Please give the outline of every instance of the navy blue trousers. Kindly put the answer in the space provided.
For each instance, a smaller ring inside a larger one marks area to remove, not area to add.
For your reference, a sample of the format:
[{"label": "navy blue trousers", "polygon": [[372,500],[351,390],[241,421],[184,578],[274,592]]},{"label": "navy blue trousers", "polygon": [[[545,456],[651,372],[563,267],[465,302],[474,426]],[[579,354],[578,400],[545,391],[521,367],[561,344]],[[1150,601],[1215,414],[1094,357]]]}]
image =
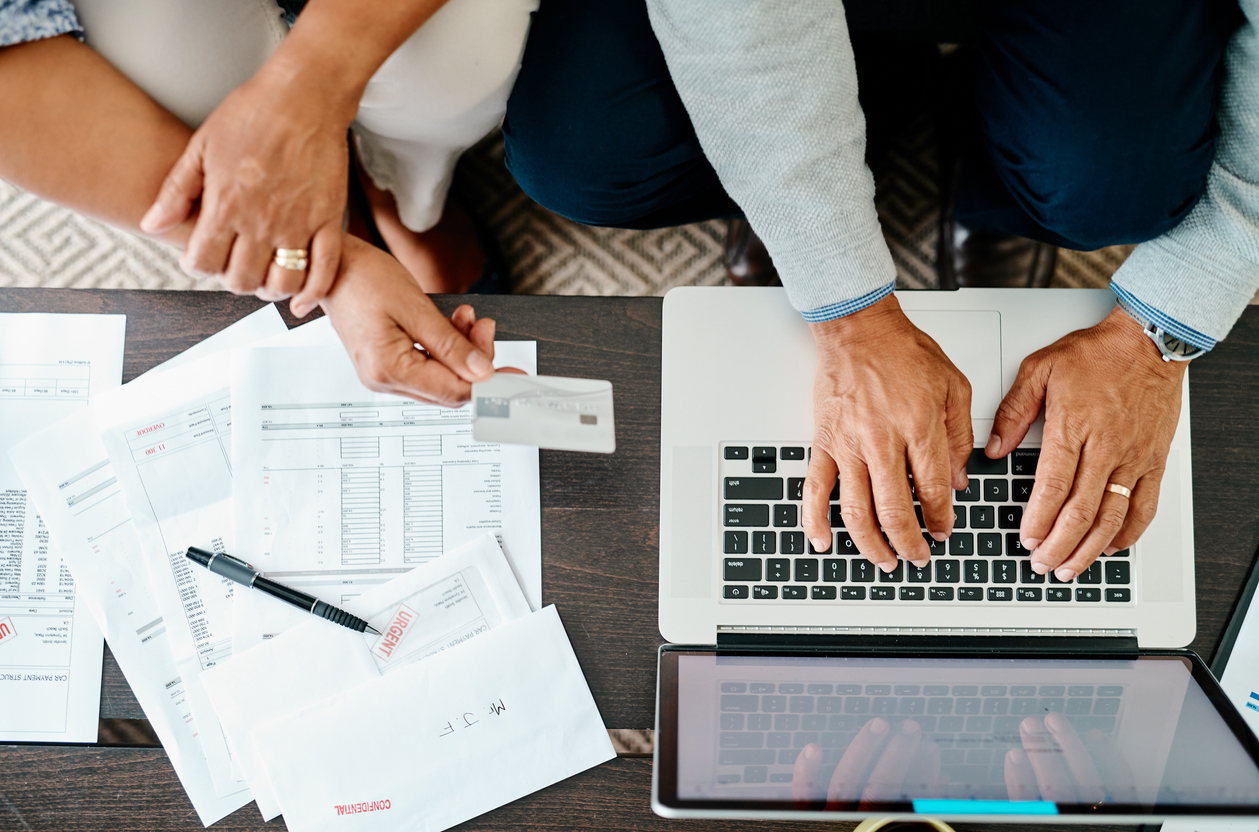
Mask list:
[{"label": "navy blue trousers", "polygon": [[[978,125],[968,147],[956,219],[972,229],[1015,234],[1082,251],[1151,239],[1177,225],[1198,201],[1213,157],[1217,132],[1214,117],[1224,47],[1240,20],[1235,0],[981,0],[976,7],[979,58],[974,91]],[[541,0],[504,122],[507,164],[524,190],[542,206],[576,221],[599,226],[650,228],[742,215],[704,155],[670,77],[641,0]]]}]

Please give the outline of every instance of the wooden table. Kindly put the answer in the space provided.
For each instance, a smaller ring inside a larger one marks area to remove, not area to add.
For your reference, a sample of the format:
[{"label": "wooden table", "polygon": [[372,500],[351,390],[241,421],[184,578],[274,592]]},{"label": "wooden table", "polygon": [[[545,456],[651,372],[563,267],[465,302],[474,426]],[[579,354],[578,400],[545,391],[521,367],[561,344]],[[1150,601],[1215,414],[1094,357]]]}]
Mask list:
[{"label": "wooden table", "polygon": [[[544,601],[557,605],[604,720],[610,728],[648,729],[654,725],[655,652],[661,641],[657,628],[658,495],[661,339],[661,299],[509,296],[471,298],[479,313],[498,320],[498,338],[537,340],[540,373],[610,379],[616,390],[618,451],[612,456],[541,452],[543,576]],[[1225,342],[1193,365],[1191,394],[1199,629],[1191,648],[1210,661],[1259,541],[1259,308],[1251,307]],[[98,744],[90,746],[0,745],[0,830],[164,830],[201,828],[161,748]],[[163,292],[100,290],[0,289],[1,312],[125,313],[128,317],[124,382],[260,307],[259,301],[218,292]],[[468,829],[709,829],[716,824],[662,820],[650,811],[650,759],[625,756],[463,825]],[[107,649],[101,704],[102,726],[115,736],[144,715]],[[215,829],[250,829],[265,826],[252,804],[218,823]],[[721,823],[722,827],[817,830],[816,824]],[[449,313],[463,298],[439,296],[437,303]]]}]

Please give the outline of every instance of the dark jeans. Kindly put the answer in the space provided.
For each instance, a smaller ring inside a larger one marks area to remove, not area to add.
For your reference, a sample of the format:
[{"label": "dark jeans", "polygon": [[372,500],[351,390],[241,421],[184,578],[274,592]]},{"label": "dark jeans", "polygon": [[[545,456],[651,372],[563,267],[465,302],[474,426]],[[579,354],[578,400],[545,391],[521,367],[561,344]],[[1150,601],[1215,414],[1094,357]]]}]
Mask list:
[{"label": "dark jeans", "polygon": [[[979,58],[974,95],[979,114],[976,136],[970,143],[956,218],[973,229],[1015,234],[1070,248],[1087,249],[1154,238],[1178,224],[1197,202],[1212,160],[1217,132],[1213,116],[1224,47],[1240,20],[1235,0],[1193,0],[1062,2],[1058,0],[983,0],[976,7]],[[648,228],[740,215],[704,155],[673,84],[641,0],[541,0],[504,122],[507,164],[524,190],[544,207],[589,225]],[[882,0],[848,0],[851,5]]]}]

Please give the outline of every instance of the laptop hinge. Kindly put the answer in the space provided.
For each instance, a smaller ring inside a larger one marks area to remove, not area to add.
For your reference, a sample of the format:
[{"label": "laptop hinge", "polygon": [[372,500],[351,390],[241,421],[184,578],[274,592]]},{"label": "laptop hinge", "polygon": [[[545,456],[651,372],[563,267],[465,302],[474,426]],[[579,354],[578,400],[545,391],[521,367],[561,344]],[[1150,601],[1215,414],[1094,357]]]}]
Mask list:
[{"label": "laptop hinge", "polygon": [[718,626],[717,649],[766,650],[789,648],[796,650],[828,650],[841,649],[855,652],[900,653],[920,653],[924,651],[999,652],[1137,654],[1138,647],[1135,629],[1046,628],[988,628],[743,626]]}]

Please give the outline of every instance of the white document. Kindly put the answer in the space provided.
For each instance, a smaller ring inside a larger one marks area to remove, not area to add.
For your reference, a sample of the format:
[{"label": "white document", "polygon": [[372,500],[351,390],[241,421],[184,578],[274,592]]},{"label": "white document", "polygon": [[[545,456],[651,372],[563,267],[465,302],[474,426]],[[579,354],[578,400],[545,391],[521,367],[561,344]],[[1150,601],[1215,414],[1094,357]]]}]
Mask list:
[{"label": "white document", "polygon": [[201,678],[265,821],[280,815],[280,808],[252,739],[258,727],[349,689],[486,632],[503,622],[525,616],[531,611],[494,537],[487,534],[386,584],[374,588],[347,605],[347,610],[363,618],[383,633],[380,637],[358,632],[312,617],[277,637],[242,653],[206,672]]},{"label": "white document", "polygon": [[[237,354],[232,383],[234,420],[233,453],[236,464],[236,554],[272,578],[343,608],[354,597],[489,531],[497,534],[528,601],[535,610],[541,603],[540,503],[537,448],[478,444],[471,438],[471,408],[445,409],[392,395],[373,393],[362,386],[343,347],[318,349],[257,348]],[[236,596],[235,648],[242,651],[301,622],[301,613],[254,593]],[[531,372],[536,371],[536,342],[498,342],[495,361]]]},{"label": "white document", "polygon": [[290,832],[321,830],[443,830],[567,778],[616,756],[554,606],[548,606],[446,651],[339,694],[258,729],[255,740]]},{"label": "white document", "polygon": [[[48,531],[7,453],[0,453],[0,704],[0,741],[63,742],[93,742],[97,740],[103,652],[103,636],[76,592],[76,585],[58,547],[50,546]],[[121,385],[126,319],[121,315],[0,313],[0,452],[86,406],[90,395]]]}]

